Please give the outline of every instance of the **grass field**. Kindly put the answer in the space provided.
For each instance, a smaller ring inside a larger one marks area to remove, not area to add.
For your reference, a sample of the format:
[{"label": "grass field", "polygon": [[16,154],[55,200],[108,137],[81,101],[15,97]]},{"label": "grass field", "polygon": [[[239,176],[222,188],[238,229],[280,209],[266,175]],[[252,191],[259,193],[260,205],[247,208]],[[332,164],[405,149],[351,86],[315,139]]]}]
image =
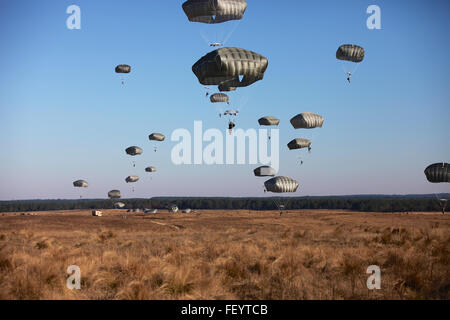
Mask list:
[{"label": "grass field", "polygon": [[[200,211],[188,214],[159,213],[151,216],[137,216],[121,210],[103,210],[104,217],[92,217],[89,211],[38,212],[34,215],[0,214],[0,299],[450,299],[450,216],[437,213],[370,213],[320,210],[290,211],[281,216],[276,211]],[[70,290],[66,288],[67,267],[75,264],[81,268],[81,290]],[[371,265],[378,265],[381,269],[381,290],[368,290],[366,268]]]}]

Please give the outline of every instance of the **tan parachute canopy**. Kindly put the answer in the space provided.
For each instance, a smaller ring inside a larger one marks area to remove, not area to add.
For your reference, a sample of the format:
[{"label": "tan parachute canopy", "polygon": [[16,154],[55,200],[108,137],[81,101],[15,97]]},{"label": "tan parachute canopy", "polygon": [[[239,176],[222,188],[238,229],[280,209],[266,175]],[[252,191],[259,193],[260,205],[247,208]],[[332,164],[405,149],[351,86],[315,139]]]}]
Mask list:
[{"label": "tan parachute canopy", "polygon": [[134,146],[130,146],[132,147],[129,147],[125,150],[127,154],[132,156],[139,155],[143,153],[143,151],[140,147]]},{"label": "tan parachute canopy", "polygon": [[131,69],[131,66],[125,64],[121,64],[121,65],[116,66],[115,71],[117,73],[130,73]]},{"label": "tan parachute canopy", "polygon": [[275,176],[276,174],[276,170],[273,168],[269,166],[262,166],[255,169],[254,170],[254,175],[257,176],[261,177],[268,176]]},{"label": "tan parachute canopy", "polygon": [[298,138],[293,140],[288,143],[288,148],[291,150],[297,149],[306,148],[310,149],[311,143],[311,141],[307,139],[302,138]]},{"label": "tan parachute canopy", "polygon": [[88,186],[88,182],[84,180],[78,180],[73,182],[73,186],[76,187],[87,188]]},{"label": "tan parachute canopy", "polygon": [[261,126],[268,126],[275,125],[275,126],[279,124],[280,120],[278,118],[271,116],[266,116],[259,119],[258,122]]},{"label": "tan parachute canopy", "polygon": [[240,20],[243,16],[247,6],[246,0],[189,0],[183,3],[182,7],[190,22],[198,22],[212,24],[224,22],[232,20]]},{"label": "tan parachute canopy", "polygon": [[149,135],[149,140],[159,141],[163,141],[165,140],[165,136],[163,134],[159,133],[151,133],[153,134]]},{"label": "tan parachute canopy", "polygon": [[128,183],[133,183],[138,181],[139,179],[139,177],[137,176],[129,176],[124,180]]},{"label": "tan parachute canopy", "polygon": [[424,172],[428,181],[432,183],[449,183],[450,181],[450,173],[449,164],[444,162],[440,162],[442,163],[435,163],[430,165],[426,168]]},{"label": "tan parachute canopy", "polygon": [[264,184],[267,191],[277,193],[294,192],[298,189],[299,183],[295,180],[289,177],[281,176],[279,176],[274,178],[267,180]]},{"label": "tan parachute canopy", "polygon": [[[248,86],[259,80],[262,80],[268,64],[268,60],[264,56],[248,50],[230,47],[226,47],[215,50],[207,54],[201,58],[193,65],[192,69],[201,84],[206,85],[218,85],[220,91],[230,90],[232,88]],[[238,77],[242,75],[242,80]]]},{"label": "tan parachute canopy", "polygon": [[117,198],[121,198],[121,192],[118,190],[112,190],[108,192],[108,197],[112,199]]},{"label": "tan parachute canopy", "polygon": [[299,114],[292,118],[290,121],[294,129],[298,129],[302,128],[309,129],[318,127],[322,127],[324,121],[323,117],[317,114],[310,112],[306,112]]},{"label": "tan parachute canopy", "polygon": [[364,60],[365,50],[361,47],[357,45],[351,44],[344,44],[339,47],[336,53],[336,58],[340,60],[350,61],[353,62],[358,63]]},{"label": "tan parachute canopy", "polygon": [[229,103],[229,96],[223,93],[214,93],[215,94],[211,95],[210,100],[212,103]]}]

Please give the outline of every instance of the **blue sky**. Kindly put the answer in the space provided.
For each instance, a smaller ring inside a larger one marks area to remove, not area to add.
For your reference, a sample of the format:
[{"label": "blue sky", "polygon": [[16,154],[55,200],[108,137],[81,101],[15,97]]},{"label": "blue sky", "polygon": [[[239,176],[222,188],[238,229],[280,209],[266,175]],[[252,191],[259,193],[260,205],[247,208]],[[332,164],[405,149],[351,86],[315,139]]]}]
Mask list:
[{"label": "blue sky", "polygon": [[[60,1],[2,0],[0,4],[0,120],[0,199],[77,198],[80,193],[72,187],[73,180],[86,179],[90,184],[83,197],[104,198],[110,189],[120,189],[124,197],[185,196],[264,196],[262,185],[265,179],[252,176],[255,165],[173,165],[169,156],[176,143],[169,140],[171,133],[178,128],[193,130],[194,120],[202,120],[204,128],[226,129],[226,120],[218,118],[216,110],[204,96],[205,92],[190,68],[202,56],[211,50],[201,35],[232,34],[226,44],[251,50],[266,56],[270,62],[263,80],[230,94],[232,104],[241,110],[236,126],[243,129],[258,128],[257,119],[268,114],[280,117],[280,175],[290,176],[301,182],[297,195],[332,195],[378,193],[394,194],[450,192],[448,184],[429,184],[422,172],[428,164],[443,161],[450,162],[449,140],[450,98],[449,58],[450,5],[448,1],[296,1],[249,1],[243,20],[218,26],[190,23],[181,8],[182,1],[88,1],[82,0]],[[340,62],[335,59],[336,48],[343,43],[355,43],[365,48],[366,56],[348,85]],[[288,121],[295,115],[306,111],[317,112],[326,118],[323,128],[310,131],[294,130]],[[381,30],[368,30],[366,9],[371,3],[381,7]],[[81,30],[68,30],[66,8],[74,3],[81,8]],[[285,145],[297,136],[313,139],[313,151],[289,151]],[[134,169],[124,149],[133,144],[145,149]],[[132,69],[123,88],[113,67],[122,63],[130,64]],[[153,132],[162,132],[167,136],[155,154],[147,136]],[[133,193],[123,179],[132,173],[142,176]],[[159,170],[150,178],[143,170],[151,164]],[[306,162],[299,167],[299,155]]]}]

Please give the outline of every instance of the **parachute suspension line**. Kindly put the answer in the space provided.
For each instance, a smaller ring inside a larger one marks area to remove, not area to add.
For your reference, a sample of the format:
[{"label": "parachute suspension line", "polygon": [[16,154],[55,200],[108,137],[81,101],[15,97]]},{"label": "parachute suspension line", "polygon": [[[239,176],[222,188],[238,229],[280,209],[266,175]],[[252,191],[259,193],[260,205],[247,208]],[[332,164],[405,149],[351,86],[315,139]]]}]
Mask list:
[{"label": "parachute suspension line", "polygon": [[201,36],[204,40],[207,45],[210,45],[211,44],[211,40],[210,42],[209,40],[201,30],[200,32]]},{"label": "parachute suspension line", "polygon": [[225,45],[228,41],[234,32],[235,32],[241,21],[242,20],[238,20],[234,27],[233,28],[225,38],[226,39],[224,39],[222,44]]},{"label": "parachute suspension line", "polygon": [[347,62],[343,61],[340,61],[341,65],[342,68],[345,74],[346,74],[350,79],[352,75],[355,74],[359,67],[360,63],[356,63],[356,65],[350,73],[346,67],[345,68],[345,63]]},{"label": "parachute suspension line", "polygon": [[357,69],[358,70],[360,63],[356,63],[356,65],[352,72],[352,74],[356,73]]},{"label": "parachute suspension line", "polygon": [[442,214],[443,214],[444,216],[447,205],[448,201],[447,199],[439,198],[437,194],[435,192],[434,194],[440,206]]},{"label": "parachute suspension line", "polygon": [[215,34],[214,42],[218,42],[219,43],[221,42],[221,38],[219,38],[219,31],[216,27]]},{"label": "parachute suspension line", "polygon": [[278,201],[274,198],[272,198],[272,200],[280,212],[280,217],[283,213],[284,206],[281,202],[283,201],[279,200],[281,201]]},{"label": "parachute suspension line", "polygon": [[237,21],[231,21],[234,25],[230,32],[226,33],[224,25],[220,24],[216,24],[213,26],[214,32],[213,36],[214,38],[211,42],[211,39],[202,31],[200,31],[200,34],[203,39],[207,45],[211,46],[212,43],[218,43],[221,45],[219,46],[224,46],[228,41],[241,23],[241,19]]}]

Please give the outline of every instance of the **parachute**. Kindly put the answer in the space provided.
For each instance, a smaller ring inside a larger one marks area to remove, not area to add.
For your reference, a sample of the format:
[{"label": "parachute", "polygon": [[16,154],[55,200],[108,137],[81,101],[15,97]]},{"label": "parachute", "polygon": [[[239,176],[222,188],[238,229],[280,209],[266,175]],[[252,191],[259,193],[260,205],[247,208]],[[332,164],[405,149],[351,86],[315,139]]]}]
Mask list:
[{"label": "parachute", "polygon": [[[139,177],[137,176],[129,176],[125,179],[126,183],[134,183],[138,181],[139,179]],[[132,187],[132,192],[134,192],[134,187]]]},{"label": "parachute", "polygon": [[115,71],[117,73],[129,73],[131,72],[131,68],[130,66],[125,64],[121,64],[121,65],[116,66]]},{"label": "parachute", "polygon": [[[143,151],[140,147],[134,146],[130,146],[132,147],[129,147],[125,150],[126,154],[133,156],[140,155],[144,152]],[[135,167],[135,161],[132,161],[133,167]]]},{"label": "parachute", "polygon": [[156,168],[152,166],[150,166],[146,168],[145,169],[146,172],[151,172],[149,173],[153,172],[156,172]]},{"label": "parachute", "polygon": [[139,155],[143,153],[143,151],[140,147],[134,146],[130,146],[132,147],[128,147],[125,151],[126,151],[126,154],[133,156]]},{"label": "parachute", "polygon": [[[450,171],[448,163],[443,162],[441,163],[435,163],[430,165],[426,168],[424,172],[428,181],[431,183],[450,183]],[[442,214],[445,214],[446,207],[448,202],[448,199],[440,197],[435,193],[436,198],[439,203],[441,208]]]},{"label": "parachute", "polygon": [[[87,188],[88,186],[88,182],[84,180],[78,180],[73,182],[73,186],[77,188]],[[83,193],[80,189],[80,200],[83,197]]]},{"label": "parachute", "polygon": [[277,176],[266,181],[264,184],[267,191],[277,193],[296,192],[298,187],[299,187],[299,183],[295,180],[289,177],[283,176]]},{"label": "parachute", "polygon": [[324,121],[323,117],[317,114],[310,112],[305,112],[300,114],[299,114],[292,118],[290,121],[294,129],[298,129],[302,128],[306,129],[310,129],[318,127],[322,127]]},{"label": "parachute", "polygon": [[308,148],[309,151],[311,148],[311,141],[307,139],[302,138],[298,138],[293,140],[288,143],[288,148],[291,150],[299,149],[304,148]]},{"label": "parachute", "polygon": [[361,47],[357,45],[351,44],[344,44],[339,47],[336,53],[336,58],[340,60],[348,61],[358,63],[364,60],[365,50]]},{"label": "parachute", "polygon": [[121,198],[121,192],[118,190],[112,190],[108,192],[108,197],[112,199]]},{"label": "parachute", "polygon": [[78,181],[74,181],[73,184],[74,187],[85,188],[89,187],[88,186],[88,182],[87,182],[84,180],[76,180]]},{"label": "parachute", "polygon": [[[192,70],[202,85],[218,85],[220,91],[225,91],[230,88],[245,87],[250,85],[259,80],[262,80],[268,64],[268,60],[264,56],[248,50],[230,47],[215,49],[201,58],[193,65]],[[239,76],[243,76],[241,81]]]},{"label": "parachute", "polygon": [[[264,184],[265,190],[270,192],[279,193],[296,192],[300,184],[295,180],[289,177],[283,176],[278,176],[267,180]],[[272,202],[273,201],[280,211],[280,216],[281,216],[286,206],[288,200],[282,198],[278,199],[272,198]]]},{"label": "parachute", "polygon": [[[165,140],[165,136],[163,134],[159,133],[151,133],[153,134],[149,135],[149,140],[153,141],[157,141],[161,142]],[[157,148],[155,145],[154,150],[156,152],[157,152]]]},{"label": "parachute", "polygon": [[[344,44],[346,45],[341,45],[338,49],[336,53],[336,58],[345,62],[342,65],[344,71],[347,75],[347,80],[350,84],[351,80],[352,74],[355,73],[359,65],[359,63],[363,61],[365,54],[365,50],[361,47],[356,45],[350,44]],[[345,66],[346,62],[355,63],[357,63],[356,67],[354,67],[352,71],[348,71],[349,66]]]},{"label": "parachute", "polygon": [[139,179],[139,177],[137,176],[129,176],[124,180],[128,183],[133,183],[138,181]]},{"label": "parachute", "polygon": [[210,99],[211,103],[229,103],[229,96],[223,93],[216,93],[212,95],[211,94]]},{"label": "parachute", "polygon": [[[276,126],[278,125],[280,121],[278,118],[271,116],[267,116],[260,118],[258,121],[259,125],[264,126]],[[268,135],[269,141],[271,138],[271,133],[269,133],[269,137]]]},{"label": "parachute", "polygon": [[[121,65],[116,66],[115,71],[116,73],[123,74],[127,74],[131,72],[131,68],[130,66],[125,64],[121,64]],[[125,82],[125,80],[122,76],[121,82],[123,86]]]},{"label": "parachute", "polygon": [[276,174],[276,170],[273,168],[269,166],[262,166],[255,169],[254,170],[254,175],[260,177],[271,176],[275,176]]},{"label": "parachute", "polygon": [[272,125],[276,126],[279,124],[280,120],[275,117],[270,116],[266,116],[261,118],[258,120],[259,125],[264,126],[272,126]]},{"label": "parachute", "polygon": [[182,7],[190,22],[197,22],[209,24],[213,24],[220,23],[232,20],[241,20],[247,7],[246,0],[189,0],[183,3]]},{"label": "parachute", "polygon": [[149,140],[159,141],[163,141],[165,140],[165,136],[163,134],[159,133],[151,133],[153,134],[149,135]]},{"label": "parachute", "polygon": [[447,163],[441,162],[443,163],[435,163],[430,165],[426,168],[424,172],[428,181],[432,183],[449,183],[450,181],[450,173],[449,164]]}]

